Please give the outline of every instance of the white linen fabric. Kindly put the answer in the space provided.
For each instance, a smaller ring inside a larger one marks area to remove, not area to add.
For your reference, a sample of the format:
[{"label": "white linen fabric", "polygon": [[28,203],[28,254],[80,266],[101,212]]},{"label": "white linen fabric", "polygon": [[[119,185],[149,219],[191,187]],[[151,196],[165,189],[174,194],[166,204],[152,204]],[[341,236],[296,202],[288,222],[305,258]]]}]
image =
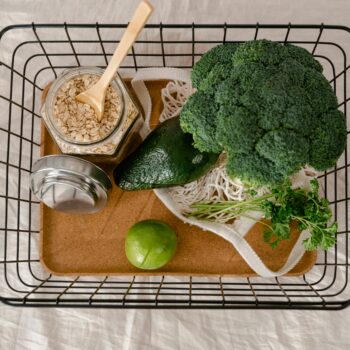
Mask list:
[{"label": "white linen fabric", "polygon": [[[350,334],[348,330],[350,308],[337,312],[325,312],[294,310],[134,310],[14,308],[0,304],[0,349],[8,350],[77,349],[92,350],[117,349],[133,349],[137,350],[156,349],[228,349],[348,349],[350,342]],[[287,0],[223,0],[219,1],[205,0],[151,0],[157,9],[149,22],[154,23],[224,23],[319,23],[340,24],[350,26],[350,2],[346,0],[295,0],[291,2]],[[22,23],[60,23],[65,21],[69,23],[126,23],[139,0],[33,0],[0,0],[0,29],[8,25]],[[191,36],[190,30],[173,33],[175,39],[184,36]],[[0,61],[9,56],[10,52],[0,51]],[[0,87],[6,85],[5,77],[0,77]],[[340,189],[345,183],[338,183]]]}]

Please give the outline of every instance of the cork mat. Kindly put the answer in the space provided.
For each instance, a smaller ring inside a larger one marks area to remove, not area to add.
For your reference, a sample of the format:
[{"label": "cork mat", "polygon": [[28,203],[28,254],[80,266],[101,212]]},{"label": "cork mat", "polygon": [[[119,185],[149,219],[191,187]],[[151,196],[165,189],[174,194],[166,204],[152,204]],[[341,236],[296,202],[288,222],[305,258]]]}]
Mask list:
[{"label": "cork mat", "polygon": [[[161,202],[151,190],[147,191],[125,192],[114,186],[111,192],[107,206],[101,211],[95,214],[83,215],[71,215],[55,211],[41,204],[41,237],[40,254],[41,262],[50,273],[59,275],[206,275],[255,276],[255,274],[232,245],[217,235],[186,224],[177,219]],[[178,248],[175,257],[163,268],[151,272],[141,270],[134,267],[128,262],[124,252],[124,242],[127,231],[134,223],[145,219],[157,219],[165,221],[175,229],[178,236]],[[298,232],[294,228],[290,240],[282,242],[277,248],[271,249],[262,239],[263,226],[257,223],[245,237],[256,252],[270,269],[277,270],[283,266],[298,236]],[[155,125],[162,107],[160,96],[160,90],[166,82],[152,82],[147,84],[151,92],[153,107],[153,124]],[[316,261],[316,252],[307,252],[296,266],[288,275],[300,275],[310,270]],[[56,154],[60,152],[43,125],[42,128],[42,155]],[[104,169],[111,175],[112,169]]]}]

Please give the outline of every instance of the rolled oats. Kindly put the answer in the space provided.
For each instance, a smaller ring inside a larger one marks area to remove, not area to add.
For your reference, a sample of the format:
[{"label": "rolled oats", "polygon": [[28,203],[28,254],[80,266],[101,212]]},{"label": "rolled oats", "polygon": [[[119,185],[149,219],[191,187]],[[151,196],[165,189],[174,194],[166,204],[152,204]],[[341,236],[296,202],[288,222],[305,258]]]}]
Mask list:
[{"label": "rolled oats", "polygon": [[95,111],[87,104],[82,103],[76,100],[76,96],[89,88],[99,80],[99,76],[90,74],[84,74],[74,78],[63,84],[57,93],[54,101],[53,116],[53,120],[58,130],[65,138],[77,143],[86,143],[97,142],[108,136],[115,128],[118,123],[121,116],[123,106],[120,96],[111,85],[107,88],[103,116],[100,122],[98,120]]},{"label": "rolled oats", "polygon": [[98,121],[93,110],[88,105],[75,101],[75,96],[96,82],[103,73],[102,69],[95,67],[77,67],[63,72],[50,87],[41,109],[41,114],[45,123],[46,127],[62,153],[83,157],[94,162],[116,163],[123,158],[139,129],[143,124],[142,114],[130,95],[125,85],[117,74],[113,80],[107,94],[105,109],[105,114],[101,122]]}]

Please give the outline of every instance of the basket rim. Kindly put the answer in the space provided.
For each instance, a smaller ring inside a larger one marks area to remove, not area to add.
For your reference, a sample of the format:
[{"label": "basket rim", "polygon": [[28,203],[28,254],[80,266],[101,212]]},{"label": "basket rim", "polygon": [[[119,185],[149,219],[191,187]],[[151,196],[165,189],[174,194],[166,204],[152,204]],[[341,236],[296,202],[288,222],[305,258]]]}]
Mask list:
[{"label": "basket rim", "polygon": [[[223,304],[218,301],[211,305],[197,304],[194,300],[191,305],[186,304],[182,305],[174,300],[174,305],[170,305],[163,301],[155,304],[153,300],[148,300],[148,304],[138,305],[137,301],[129,300],[127,304],[110,301],[110,304],[116,305],[102,305],[105,303],[98,300],[88,303],[86,299],[74,300],[65,299],[66,303],[55,304],[55,299],[44,299],[17,298],[0,296],[0,301],[6,305],[31,307],[35,306],[44,307],[82,307],[105,308],[166,308],[221,309],[235,309],[239,308],[244,309],[306,309],[329,310],[340,310],[350,306],[350,297],[348,300],[332,301],[328,299],[325,303],[319,302],[294,301],[290,304],[282,301],[270,302],[259,301],[256,305],[252,302],[249,304],[243,304],[227,302]],[[197,24],[193,23],[181,24],[175,24],[158,22],[158,24],[149,24],[145,26],[146,28],[163,29],[224,29],[287,29],[317,29],[321,30],[326,29],[344,31],[350,33],[350,27],[342,25],[328,24],[294,24],[290,23],[286,24],[260,24],[259,22],[248,24],[231,24],[227,23],[217,24]],[[6,33],[16,29],[60,28],[125,28],[128,24],[102,23],[65,23],[33,23],[9,25],[0,30],[0,44],[2,39]]]}]

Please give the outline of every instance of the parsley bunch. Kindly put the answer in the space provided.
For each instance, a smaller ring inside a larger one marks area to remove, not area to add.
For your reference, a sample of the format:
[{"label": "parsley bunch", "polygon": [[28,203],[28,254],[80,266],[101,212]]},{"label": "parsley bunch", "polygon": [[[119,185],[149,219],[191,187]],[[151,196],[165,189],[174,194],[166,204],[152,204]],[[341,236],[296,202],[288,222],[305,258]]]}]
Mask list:
[{"label": "parsley bunch", "polygon": [[[244,201],[229,201],[217,203],[196,203],[191,206],[193,211],[188,215],[197,219],[213,221],[220,215],[224,215],[226,223],[238,217],[246,217],[250,218],[249,212],[254,211],[259,211],[264,213],[264,218],[269,222],[258,221],[267,227],[263,237],[265,242],[269,243],[273,249],[283,240],[290,238],[291,231],[290,226],[293,221],[298,222],[298,230],[301,231],[308,229],[310,233],[309,237],[303,241],[305,249],[311,251],[320,247],[326,251],[336,243],[337,224],[335,221],[329,225],[332,214],[327,200],[318,196],[319,185],[316,179],[310,181],[311,191],[300,188],[292,189],[291,184],[289,180],[279,186],[272,189],[271,193],[261,196],[256,196]],[[250,194],[254,194],[253,190]]]}]

